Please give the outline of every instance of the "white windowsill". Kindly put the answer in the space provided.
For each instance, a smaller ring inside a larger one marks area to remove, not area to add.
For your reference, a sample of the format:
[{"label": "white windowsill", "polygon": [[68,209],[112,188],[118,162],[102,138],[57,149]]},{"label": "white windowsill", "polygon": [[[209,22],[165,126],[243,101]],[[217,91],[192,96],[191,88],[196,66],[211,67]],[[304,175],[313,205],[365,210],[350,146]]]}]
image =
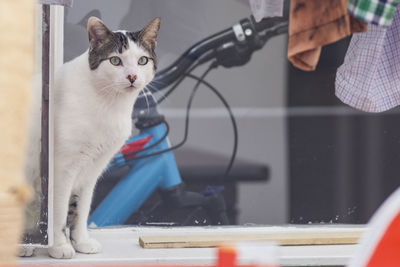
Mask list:
[{"label": "white windowsill", "polygon": [[[362,230],[366,228],[359,226],[336,226],[286,227],[197,227],[173,228],[134,227],[124,228],[111,228],[95,229],[91,230],[92,236],[101,242],[103,246],[102,253],[93,255],[77,254],[72,260],[57,260],[49,258],[45,249],[37,249],[36,256],[29,258],[22,258],[17,262],[21,265],[57,265],[61,264],[65,265],[102,264],[148,264],[187,265],[212,265],[214,262],[214,256],[215,250],[211,248],[162,249],[144,249],[139,246],[138,241],[138,236],[149,235],[169,235],[202,234],[229,234],[242,232],[243,233],[271,233],[297,231],[328,231],[347,231]],[[281,266],[338,266],[346,264],[355,251],[356,245],[321,245],[316,246],[284,246],[279,248],[279,255]]]}]

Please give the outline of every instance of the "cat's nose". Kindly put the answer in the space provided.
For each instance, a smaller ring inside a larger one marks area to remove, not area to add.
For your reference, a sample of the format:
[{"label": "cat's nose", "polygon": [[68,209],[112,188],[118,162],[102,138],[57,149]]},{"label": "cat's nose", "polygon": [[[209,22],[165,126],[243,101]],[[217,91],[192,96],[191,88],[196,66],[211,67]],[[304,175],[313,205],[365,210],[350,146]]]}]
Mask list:
[{"label": "cat's nose", "polygon": [[136,81],[137,77],[136,75],[128,75],[127,78],[132,84]]}]

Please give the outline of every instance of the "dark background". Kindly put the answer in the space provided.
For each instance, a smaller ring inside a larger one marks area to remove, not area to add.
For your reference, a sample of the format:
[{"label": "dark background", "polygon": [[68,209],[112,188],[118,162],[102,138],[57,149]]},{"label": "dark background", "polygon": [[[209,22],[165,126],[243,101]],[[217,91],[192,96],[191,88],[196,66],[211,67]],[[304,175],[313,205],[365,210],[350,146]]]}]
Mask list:
[{"label": "dark background", "polygon": [[[326,112],[303,116],[298,114],[288,117],[288,124],[290,204],[290,223],[328,222],[347,223],[366,223],[385,198],[400,185],[400,117],[398,108],[383,113],[373,114],[351,110],[342,112],[340,108],[343,104],[334,96],[334,89],[335,71],[342,63],[350,38],[348,38],[323,48],[317,70],[313,72],[302,72],[288,64],[289,75],[288,92],[287,98],[288,108],[296,108],[318,106],[326,107]],[[338,215],[332,218],[332,213]]]}]

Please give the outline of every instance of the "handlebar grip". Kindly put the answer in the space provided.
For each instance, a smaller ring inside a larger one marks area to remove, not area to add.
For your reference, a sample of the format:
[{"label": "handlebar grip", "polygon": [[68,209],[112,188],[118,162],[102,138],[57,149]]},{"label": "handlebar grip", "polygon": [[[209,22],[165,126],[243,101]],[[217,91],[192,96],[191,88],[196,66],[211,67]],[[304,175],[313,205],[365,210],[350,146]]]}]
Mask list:
[{"label": "handlebar grip", "polygon": [[254,25],[254,27],[257,32],[261,32],[268,29],[273,28],[277,25],[287,25],[287,19],[283,17],[277,17],[265,18],[260,21],[261,22],[256,22],[253,16],[251,16],[251,20]]}]

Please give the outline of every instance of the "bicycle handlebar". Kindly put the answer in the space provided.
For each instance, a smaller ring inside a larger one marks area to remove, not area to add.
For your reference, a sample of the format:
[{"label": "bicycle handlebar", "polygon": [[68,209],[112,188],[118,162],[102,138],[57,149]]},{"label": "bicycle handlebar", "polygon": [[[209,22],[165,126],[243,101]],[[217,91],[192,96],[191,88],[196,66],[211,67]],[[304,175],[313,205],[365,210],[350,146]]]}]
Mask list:
[{"label": "bicycle handlebar", "polygon": [[[264,19],[258,23],[252,17],[243,19],[232,27],[217,33],[195,44],[182,54],[173,64],[157,73],[154,79],[155,80],[160,82],[154,84],[153,91],[161,90],[171,84],[184,74],[190,67],[206,53],[223,45],[232,42],[236,45],[243,46],[251,44],[251,53],[261,48],[269,38],[287,32],[287,20],[283,18],[279,17],[268,18]],[[265,34],[261,34],[264,30]]]}]

